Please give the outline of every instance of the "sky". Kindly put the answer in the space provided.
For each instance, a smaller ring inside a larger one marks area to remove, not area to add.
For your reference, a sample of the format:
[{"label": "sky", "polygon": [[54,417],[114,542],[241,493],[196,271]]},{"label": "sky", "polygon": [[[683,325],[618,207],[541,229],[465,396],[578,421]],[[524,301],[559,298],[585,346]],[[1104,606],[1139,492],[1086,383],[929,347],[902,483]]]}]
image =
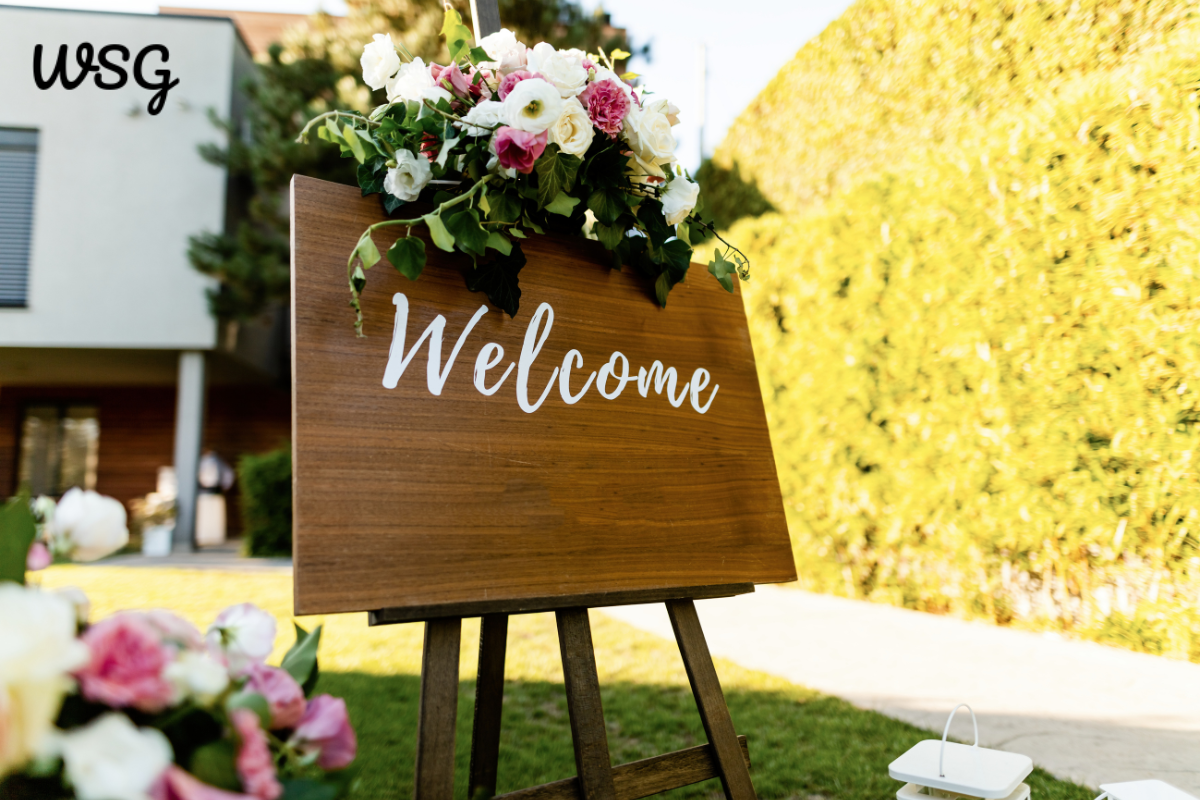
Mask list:
[{"label": "sky", "polygon": [[[605,0],[580,0],[590,10],[600,5],[611,14],[613,25],[625,28],[635,45],[651,44],[651,61],[635,58],[629,69],[641,74],[648,88],[671,100],[682,110],[676,132],[680,163],[693,171],[700,163],[701,86],[700,47],[707,46],[707,102],[703,105],[705,153],[710,154],[727,133],[735,118],[806,41],[819,33],[850,5],[851,0]],[[321,8],[336,15],[346,12],[343,0],[162,0],[164,5],[298,13],[310,13]],[[155,13],[160,0],[0,0],[0,4]]]}]

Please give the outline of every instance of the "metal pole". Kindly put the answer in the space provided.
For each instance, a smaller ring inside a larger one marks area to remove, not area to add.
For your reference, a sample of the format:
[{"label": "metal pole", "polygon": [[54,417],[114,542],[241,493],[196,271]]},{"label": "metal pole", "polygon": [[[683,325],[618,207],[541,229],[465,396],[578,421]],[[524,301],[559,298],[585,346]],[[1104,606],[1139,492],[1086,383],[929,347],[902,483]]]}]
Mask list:
[{"label": "metal pole", "polygon": [[174,456],[174,463],[177,486],[175,527],[172,544],[173,552],[191,552],[195,547],[195,527],[198,486],[198,470],[202,441],[205,398],[205,356],[203,352],[185,351],[179,354]]},{"label": "metal pole", "polygon": [[699,79],[697,95],[698,138],[699,142],[699,156],[701,166],[705,160],[705,135],[707,88],[707,47],[705,43],[699,43],[697,54],[697,63]]},{"label": "metal pole", "polygon": [[470,0],[476,44],[485,37],[500,30],[501,26],[498,4],[498,0]]}]

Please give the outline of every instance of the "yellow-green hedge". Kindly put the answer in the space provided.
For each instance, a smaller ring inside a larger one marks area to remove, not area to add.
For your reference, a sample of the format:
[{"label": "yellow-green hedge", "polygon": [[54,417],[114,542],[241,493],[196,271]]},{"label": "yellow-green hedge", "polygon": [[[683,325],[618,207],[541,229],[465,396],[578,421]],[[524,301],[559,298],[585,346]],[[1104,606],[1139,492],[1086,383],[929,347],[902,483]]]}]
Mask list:
[{"label": "yellow-green hedge", "polygon": [[[770,180],[762,169],[785,148],[757,153],[764,193],[787,212],[739,222],[731,231],[754,261],[747,303],[800,572],[808,588],[1007,623],[1058,628],[1155,652],[1200,659],[1200,153],[1200,38],[1182,3],[974,3],[985,22],[1005,9],[1015,14],[996,36],[951,21],[967,3],[862,2],[796,60],[766,93],[768,101],[788,74],[844,73],[828,61],[844,30],[875,37],[882,6],[894,6],[930,24],[904,33],[941,57],[915,67],[894,53],[891,87],[919,76],[926,85],[907,89],[956,108],[926,115],[935,121],[960,116],[952,137],[923,139],[921,120],[906,116],[879,149],[905,153],[891,164],[863,157],[861,175],[842,175],[821,197],[788,188],[789,174],[812,175],[858,146],[854,135],[839,144],[825,134],[793,140]],[[974,60],[972,54],[1005,52],[995,41],[1037,43],[1026,59]],[[1102,59],[1107,42],[1144,44],[1137,57]],[[1093,10],[1069,24],[1048,11],[1073,5]],[[810,99],[802,99],[789,112],[811,129]],[[863,132],[887,130],[879,110],[868,115]],[[1102,10],[1130,8],[1123,28]],[[974,86],[960,75],[973,69],[992,78]],[[1075,66],[1056,78],[1053,60]],[[989,111],[969,120],[972,103]]]}]

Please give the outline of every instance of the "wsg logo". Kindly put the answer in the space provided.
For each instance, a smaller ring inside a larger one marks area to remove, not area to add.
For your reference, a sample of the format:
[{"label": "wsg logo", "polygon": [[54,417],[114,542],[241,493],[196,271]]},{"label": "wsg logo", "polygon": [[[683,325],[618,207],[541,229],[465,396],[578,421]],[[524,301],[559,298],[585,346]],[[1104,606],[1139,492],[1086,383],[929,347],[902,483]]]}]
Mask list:
[{"label": "wsg logo", "polygon": [[[72,90],[81,84],[91,72],[95,72],[94,85],[105,90],[115,90],[125,86],[130,74],[122,64],[128,63],[131,51],[123,45],[113,44],[102,47],[97,54],[92,44],[85,42],[78,46],[75,57],[80,73],[73,79],[69,78],[67,60],[69,48],[66,44],[60,45],[57,57],[48,79],[43,77],[44,73],[42,63],[43,45],[39,44],[34,47],[33,62],[34,81],[40,90],[47,90],[60,80],[65,89]],[[143,48],[134,59],[132,72],[135,82],[144,89],[157,90],[146,107],[149,115],[157,115],[162,111],[169,90],[180,83],[179,79],[171,80],[170,70],[160,69],[154,71],[157,81],[148,81],[145,71],[145,60],[151,53],[158,53],[164,65],[169,59],[169,52],[166,46],[154,43]],[[101,69],[107,70],[113,76],[107,79]],[[114,53],[121,63],[112,60]],[[92,63],[98,55],[99,64]]]}]

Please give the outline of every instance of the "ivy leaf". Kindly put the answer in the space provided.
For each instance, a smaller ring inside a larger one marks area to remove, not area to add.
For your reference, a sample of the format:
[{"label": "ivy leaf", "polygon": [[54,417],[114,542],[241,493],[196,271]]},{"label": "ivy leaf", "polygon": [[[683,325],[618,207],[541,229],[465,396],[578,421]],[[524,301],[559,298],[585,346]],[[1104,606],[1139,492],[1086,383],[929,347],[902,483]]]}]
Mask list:
[{"label": "ivy leaf", "polygon": [[671,288],[671,284],[667,272],[663,271],[658,277],[655,282],[655,293],[660,306],[665,307],[667,303],[667,297]]},{"label": "ivy leaf", "polygon": [[508,223],[516,222],[521,217],[521,203],[519,199],[508,193],[497,192],[489,195],[488,200],[489,208],[487,212],[489,220]]},{"label": "ivy leaf", "polygon": [[523,224],[538,234],[544,234],[545,232],[543,228],[531,220],[527,214],[523,216]]},{"label": "ivy leaf", "polygon": [[451,62],[457,62],[460,56],[469,49],[473,37],[470,30],[466,28],[458,11],[451,7],[447,7],[444,17],[444,21],[441,33],[445,38]]},{"label": "ivy leaf", "polygon": [[598,221],[593,227],[593,231],[604,246],[611,251],[618,247],[625,236],[626,232],[622,226],[616,225],[605,225]]},{"label": "ivy leaf", "polygon": [[498,231],[493,231],[489,233],[487,241],[487,247],[494,249],[506,256],[510,255],[512,248],[512,242],[502,233]]},{"label": "ivy leaf", "polygon": [[657,256],[654,260],[667,268],[672,280],[672,284],[677,283],[685,277],[691,262],[692,249],[687,243],[679,239],[673,239],[664,244],[661,248],[657,248]]},{"label": "ivy leaf", "polygon": [[284,790],[280,800],[336,800],[342,793],[342,789],[338,785],[322,783],[308,778],[300,778],[298,779],[282,779],[281,784]]},{"label": "ivy leaf", "polygon": [[368,269],[378,263],[381,257],[379,252],[369,233],[365,233],[359,241],[356,249],[356,253],[361,260],[363,268]]},{"label": "ivy leaf", "polygon": [[433,241],[438,248],[447,252],[454,252],[455,238],[447,229],[440,216],[436,213],[431,213],[426,215],[422,218],[430,231]]},{"label": "ivy leaf", "polygon": [[384,180],[386,176],[386,169],[378,169],[386,163],[378,156],[357,167],[357,179],[363,197],[382,192]]},{"label": "ivy leaf", "polygon": [[270,728],[271,714],[269,703],[262,694],[247,689],[243,689],[230,694],[225,702],[226,709],[231,712],[239,708],[244,708],[252,711],[259,716],[263,729],[266,730]]},{"label": "ivy leaf", "polygon": [[647,198],[643,200],[638,209],[637,217],[654,247],[662,247],[665,241],[674,234],[670,227],[666,222],[662,209],[662,205],[659,201]]},{"label": "ivy leaf", "polygon": [[36,535],[36,526],[27,497],[20,495],[9,500],[0,510],[0,581],[11,581],[21,584],[25,583],[26,564],[29,548]]},{"label": "ivy leaf", "polygon": [[488,233],[481,227],[478,212],[471,207],[450,216],[445,222],[447,229],[454,238],[458,246],[462,251],[475,256],[480,256],[484,255],[488,240]]},{"label": "ivy leaf", "polygon": [[323,626],[318,626],[310,633],[294,623],[296,634],[296,641],[281,661],[281,667],[291,675],[301,686],[307,697],[315,686],[318,675],[317,653]]},{"label": "ivy leaf", "polygon": [[599,189],[592,193],[588,200],[588,207],[593,213],[598,221],[606,225],[614,225],[618,218],[626,209],[625,194],[617,189]]},{"label": "ivy leaf", "polygon": [[731,293],[734,291],[732,274],[736,272],[736,265],[723,258],[719,249],[714,249],[714,258],[709,262],[708,269],[726,291]]},{"label": "ivy leaf", "polygon": [[575,179],[582,162],[577,156],[561,153],[557,144],[551,144],[537,161],[535,167],[538,177],[537,200],[540,208],[546,208],[557,199],[560,193],[568,191],[573,187]]},{"label": "ivy leaf", "polygon": [[200,746],[193,753],[187,768],[194,776],[205,783],[220,789],[231,791],[240,791],[242,787],[236,767],[236,752],[233,741],[229,739],[221,739]]},{"label": "ivy leaf", "polygon": [[571,216],[573,210],[581,201],[577,198],[560,192],[551,203],[544,207],[547,212],[567,217]]},{"label": "ivy leaf", "polygon": [[389,193],[382,194],[382,203],[386,213],[390,215],[396,211],[399,208],[405,205],[407,201],[402,200]]},{"label": "ivy leaf", "polygon": [[508,234],[517,238],[526,239],[527,235],[521,229],[513,227],[508,230]]},{"label": "ivy leaf", "polygon": [[347,123],[343,125],[342,132],[343,138],[356,159],[361,163],[365,162],[367,157],[365,149],[362,142],[350,124]]},{"label": "ivy leaf", "polygon": [[466,285],[471,292],[483,291],[494,305],[503,310],[512,318],[518,311],[521,292],[518,282],[518,273],[526,265],[526,259],[519,245],[515,243],[509,256],[501,256],[486,264],[479,265],[466,273]]},{"label": "ivy leaf", "polygon": [[481,62],[487,62],[491,61],[491,58],[483,48],[476,46],[469,49],[468,57],[472,64],[478,65]]},{"label": "ivy leaf", "polygon": [[426,262],[425,246],[423,240],[411,236],[397,239],[387,252],[387,257],[390,263],[403,275],[410,280],[416,280],[422,272]]},{"label": "ivy leaf", "polygon": [[355,268],[350,281],[354,292],[360,294],[365,287],[366,283],[365,274],[361,265],[355,266]]}]

